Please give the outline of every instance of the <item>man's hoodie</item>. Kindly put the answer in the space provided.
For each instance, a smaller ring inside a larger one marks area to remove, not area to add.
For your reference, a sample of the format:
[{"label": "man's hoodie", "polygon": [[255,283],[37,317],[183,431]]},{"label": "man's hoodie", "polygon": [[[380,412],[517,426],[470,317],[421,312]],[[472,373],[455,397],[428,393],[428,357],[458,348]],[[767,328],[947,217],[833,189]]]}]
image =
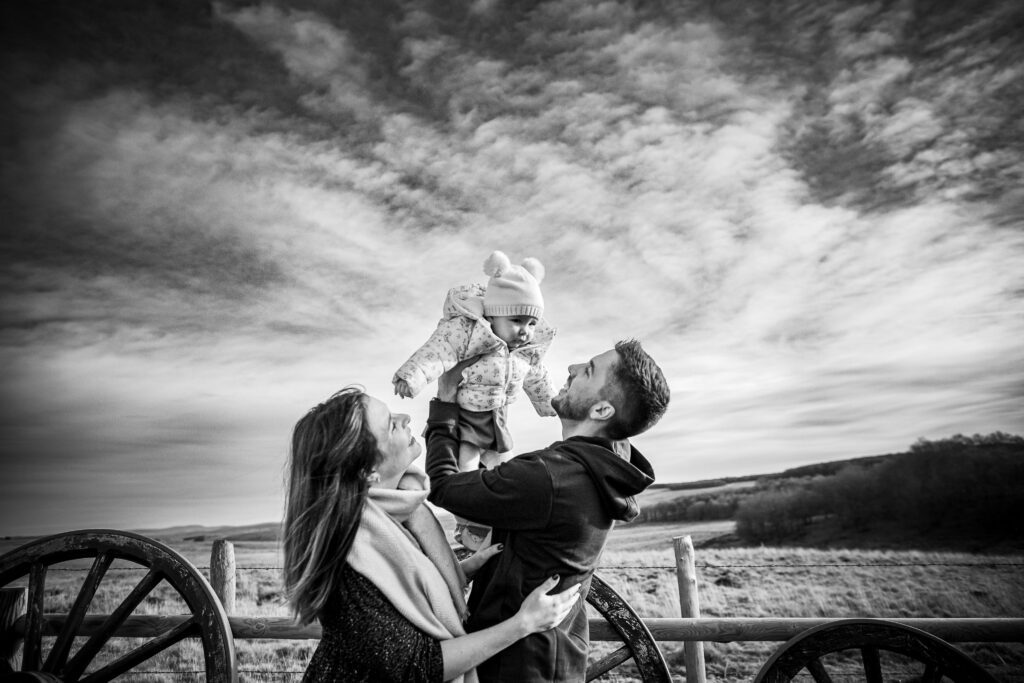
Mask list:
[{"label": "man's hoodie", "polygon": [[[630,521],[639,514],[634,496],[654,482],[652,467],[639,451],[631,447],[628,459],[617,455],[610,440],[593,437],[573,437],[532,453],[522,454],[492,470],[458,473],[457,407],[434,400],[431,404],[427,428],[427,467],[431,488],[428,500],[454,514],[494,528],[492,543],[504,543],[504,549],[485,564],[474,579],[469,604],[468,631],[480,630],[513,616],[531,591],[555,573],[561,578],[555,593],[580,583],[584,597],[614,521]],[[525,638],[477,668],[481,680],[552,681],[579,681],[585,671],[589,634],[585,603],[581,598],[569,616],[558,628]]]}]

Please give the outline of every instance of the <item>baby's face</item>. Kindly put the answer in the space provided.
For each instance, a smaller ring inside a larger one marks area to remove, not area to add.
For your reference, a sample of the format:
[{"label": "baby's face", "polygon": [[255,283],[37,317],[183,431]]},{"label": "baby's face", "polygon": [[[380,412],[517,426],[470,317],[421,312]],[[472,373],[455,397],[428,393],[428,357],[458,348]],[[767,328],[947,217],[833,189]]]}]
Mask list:
[{"label": "baby's face", "polygon": [[538,321],[536,317],[523,315],[524,316],[493,316],[489,318],[493,332],[508,345],[509,349],[513,349],[528,343],[532,340]]}]

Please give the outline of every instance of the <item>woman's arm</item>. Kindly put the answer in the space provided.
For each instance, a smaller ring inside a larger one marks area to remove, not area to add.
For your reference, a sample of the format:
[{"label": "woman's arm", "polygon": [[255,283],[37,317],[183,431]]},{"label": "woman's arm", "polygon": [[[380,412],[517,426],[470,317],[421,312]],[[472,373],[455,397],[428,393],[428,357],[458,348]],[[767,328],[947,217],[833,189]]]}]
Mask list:
[{"label": "woman's arm", "polygon": [[559,579],[557,575],[550,578],[531,592],[515,616],[491,627],[464,636],[442,641],[441,645],[444,669],[444,680],[449,680],[480,664],[525,636],[552,628],[564,620],[579,597],[580,583],[558,594],[550,595],[546,593],[557,585]]}]

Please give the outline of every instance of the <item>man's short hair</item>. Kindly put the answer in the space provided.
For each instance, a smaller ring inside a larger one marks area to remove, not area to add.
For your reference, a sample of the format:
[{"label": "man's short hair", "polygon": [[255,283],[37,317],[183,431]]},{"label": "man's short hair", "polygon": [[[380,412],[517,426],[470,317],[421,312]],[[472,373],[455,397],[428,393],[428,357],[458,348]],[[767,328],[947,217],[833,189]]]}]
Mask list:
[{"label": "man's short hair", "polygon": [[639,341],[632,339],[617,342],[614,347],[619,357],[613,369],[611,379],[602,390],[602,398],[610,401],[615,408],[615,413],[606,426],[605,435],[612,440],[625,439],[642,433],[658,422],[667,409],[670,398],[670,390],[662,371],[650,355],[643,350]]}]

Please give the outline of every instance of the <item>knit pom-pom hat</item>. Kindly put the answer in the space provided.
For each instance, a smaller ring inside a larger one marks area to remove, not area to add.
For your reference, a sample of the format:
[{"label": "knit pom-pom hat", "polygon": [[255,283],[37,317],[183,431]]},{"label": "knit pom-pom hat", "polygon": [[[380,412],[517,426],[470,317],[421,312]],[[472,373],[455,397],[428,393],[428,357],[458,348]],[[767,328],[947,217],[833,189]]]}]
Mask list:
[{"label": "knit pom-pom hat", "polygon": [[531,316],[537,318],[542,318],[544,307],[543,298],[539,286],[545,275],[545,268],[536,258],[528,257],[518,266],[512,264],[507,256],[501,251],[494,251],[484,262],[484,271],[490,278],[485,292],[483,308],[485,316]]}]

